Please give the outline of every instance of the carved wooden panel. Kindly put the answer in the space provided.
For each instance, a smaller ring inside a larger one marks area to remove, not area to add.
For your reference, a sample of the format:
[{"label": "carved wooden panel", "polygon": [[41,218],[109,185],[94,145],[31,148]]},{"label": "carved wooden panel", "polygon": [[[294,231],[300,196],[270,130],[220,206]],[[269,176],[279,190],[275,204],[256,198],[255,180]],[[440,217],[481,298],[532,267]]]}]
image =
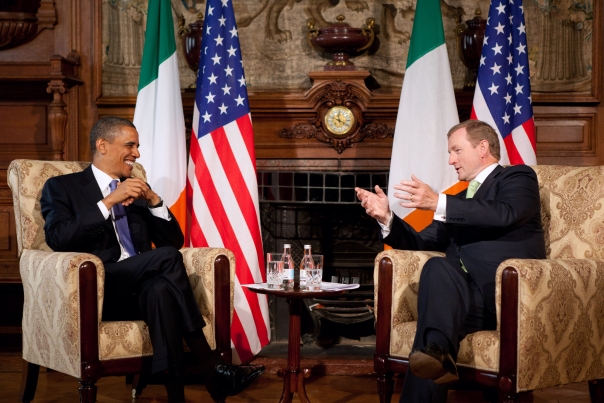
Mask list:
[{"label": "carved wooden panel", "polygon": [[538,164],[576,165],[594,165],[598,163],[597,153],[596,128],[597,107],[535,107],[535,120],[537,143]]},{"label": "carved wooden panel", "polygon": [[6,251],[10,250],[10,234],[9,229],[10,231],[9,220],[10,216],[8,212],[4,211],[0,211],[0,251]]},{"label": "carved wooden panel", "polygon": [[[0,197],[0,283],[10,283],[21,282],[20,278],[18,262],[18,254],[16,233],[12,203],[12,199],[6,199],[5,197]],[[4,196],[5,192],[1,192],[0,196]],[[10,200],[10,205],[6,202]],[[5,173],[4,178],[7,178]]]}]

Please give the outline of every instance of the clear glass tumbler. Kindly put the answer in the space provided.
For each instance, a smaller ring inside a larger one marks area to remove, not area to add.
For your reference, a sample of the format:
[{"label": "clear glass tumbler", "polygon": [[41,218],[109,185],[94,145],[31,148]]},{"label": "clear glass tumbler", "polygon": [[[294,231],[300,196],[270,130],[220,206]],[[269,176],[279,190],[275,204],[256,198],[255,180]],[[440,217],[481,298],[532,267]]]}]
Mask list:
[{"label": "clear glass tumbler", "polygon": [[307,271],[307,291],[321,291],[321,286],[323,270],[323,255],[317,255],[313,254],[312,256],[314,264],[314,268]]},{"label": "clear glass tumbler", "polygon": [[267,284],[269,289],[283,289],[283,267],[284,263],[281,259],[283,254],[279,253],[267,253],[266,263],[267,265]]}]

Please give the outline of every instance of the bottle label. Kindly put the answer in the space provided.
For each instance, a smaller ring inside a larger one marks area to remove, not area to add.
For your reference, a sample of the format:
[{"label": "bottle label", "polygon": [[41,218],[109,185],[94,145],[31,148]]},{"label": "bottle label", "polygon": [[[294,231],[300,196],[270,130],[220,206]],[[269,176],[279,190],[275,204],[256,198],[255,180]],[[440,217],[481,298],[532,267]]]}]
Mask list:
[{"label": "bottle label", "polygon": [[283,279],[286,280],[294,280],[294,270],[293,268],[291,269],[285,269],[283,275]]}]

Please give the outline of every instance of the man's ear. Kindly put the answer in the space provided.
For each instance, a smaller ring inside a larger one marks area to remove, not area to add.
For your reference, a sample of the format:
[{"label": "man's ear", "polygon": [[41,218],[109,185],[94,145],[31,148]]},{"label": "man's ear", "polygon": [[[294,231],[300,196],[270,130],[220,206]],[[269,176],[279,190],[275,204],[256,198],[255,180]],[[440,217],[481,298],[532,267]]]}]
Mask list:
[{"label": "man's ear", "polygon": [[489,155],[490,155],[490,147],[488,142],[486,139],[482,139],[479,145],[481,154],[481,157],[483,157],[483,158]]},{"label": "man's ear", "polygon": [[102,154],[105,154],[106,150],[106,140],[102,138],[98,138],[95,143],[97,151],[98,152]]}]

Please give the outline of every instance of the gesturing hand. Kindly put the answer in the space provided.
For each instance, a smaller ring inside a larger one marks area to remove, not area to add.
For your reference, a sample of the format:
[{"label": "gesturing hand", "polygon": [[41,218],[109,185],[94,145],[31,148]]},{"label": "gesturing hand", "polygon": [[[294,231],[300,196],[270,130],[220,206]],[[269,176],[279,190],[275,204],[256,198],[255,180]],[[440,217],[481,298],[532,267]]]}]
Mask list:
[{"label": "gesturing hand", "polygon": [[386,225],[390,219],[391,213],[387,196],[377,184],[375,187],[375,193],[357,187],[355,189],[358,198],[361,202],[361,206],[365,209],[368,215],[376,219],[383,224]]},{"label": "gesturing hand", "polygon": [[430,186],[423,182],[412,174],[411,180],[402,180],[399,184],[394,185],[394,189],[403,191],[407,193],[395,192],[393,196],[404,201],[400,203],[402,207],[410,208],[417,208],[423,210],[429,210],[436,211],[438,203],[438,194],[433,191]]}]

